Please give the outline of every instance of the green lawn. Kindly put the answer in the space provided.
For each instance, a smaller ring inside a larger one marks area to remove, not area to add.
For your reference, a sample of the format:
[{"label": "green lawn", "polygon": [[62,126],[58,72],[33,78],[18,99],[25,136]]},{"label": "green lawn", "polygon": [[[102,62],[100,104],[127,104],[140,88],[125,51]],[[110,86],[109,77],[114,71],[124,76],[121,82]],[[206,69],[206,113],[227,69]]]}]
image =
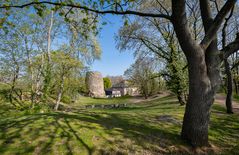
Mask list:
[{"label": "green lawn", "polygon": [[126,95],[126,97],[110,98],[93,98],[82,96],[80,97],[79,97],[77,101],[75,102],[77,103],[72,104],[72,106],[76,106],[89,105],[104,104],[120,104],[129,103],[129,99],[132,97],[127,97]]},{"label": "green lawn", "polygon": [[[168,96],[149,102],[145,102],[134,104],[130,104],[129,107],[120,109],[94,109],[82,110],[74,112],[59,112],[37,113],[30,114],[24,111],[17,111],[9,109],[6,105],[2,104],[0,109],[0,154],[53,154],[74,154],[78,155],[91,154],[99,155],[97,154],[136,154],[140,155],[145,154],[194,154],[194,150],[179,138],[184,110],[184,107],[179,105],[173,96]],[[212,148],[200,150],[211,154],[237,154],[239,151],[239,114],[230,115],[224,114],[225,108],[218,105],[214,105],[211,119],[209,137]],[[106,104],[114,100],[100,99],[92,99],[86,104],[101,103],[107,100]]]}]

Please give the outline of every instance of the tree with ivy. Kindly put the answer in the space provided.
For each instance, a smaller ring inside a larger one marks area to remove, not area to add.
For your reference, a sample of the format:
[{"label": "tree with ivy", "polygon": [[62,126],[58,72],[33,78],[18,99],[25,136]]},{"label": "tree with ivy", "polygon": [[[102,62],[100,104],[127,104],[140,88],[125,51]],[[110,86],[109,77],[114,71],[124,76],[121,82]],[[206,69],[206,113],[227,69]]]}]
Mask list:
[{"label": "tree with ivy", "polygon": [[177,97],[180,104],[180,105],[184,105],[185,104],[187,100],[188,90],[188,74],[186,69],[185,68],[186,64],[182,57],[178,57],[180,56],[180,54],[176,55],[174,54],[177,54],[177,51],[173,51],[171,54],[173,55],[171,61],[169,61],[166,65],[165,71],[164,69],[161,74],[164,75],[166,81],[166,85],[168,89],[175,93]]}]

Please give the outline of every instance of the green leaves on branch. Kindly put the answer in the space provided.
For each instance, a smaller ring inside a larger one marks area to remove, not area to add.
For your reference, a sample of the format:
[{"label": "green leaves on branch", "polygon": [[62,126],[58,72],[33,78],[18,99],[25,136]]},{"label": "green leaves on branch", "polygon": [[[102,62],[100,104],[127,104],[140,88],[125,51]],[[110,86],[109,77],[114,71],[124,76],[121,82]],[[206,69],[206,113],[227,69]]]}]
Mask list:
[{"label": "green leaves on branch", "polygon": [[43,12],[46,8],[47,7],[43,4],[38,4],[40,5],[35,5],[33,6],[36,11],[36,12],[41,18],[43,16]]},{"label": "green leaves on branch", "polygon": [[2,28],[4,23],[6,20],[5,16],[4,18],[0,18],[0,28]]},{"label": "green leaves on branch", "polygon": [[104,89],[107,89],[112,87],[112,84],[110,78],[106,77],[104,79],[103,77],[104,85]]}]

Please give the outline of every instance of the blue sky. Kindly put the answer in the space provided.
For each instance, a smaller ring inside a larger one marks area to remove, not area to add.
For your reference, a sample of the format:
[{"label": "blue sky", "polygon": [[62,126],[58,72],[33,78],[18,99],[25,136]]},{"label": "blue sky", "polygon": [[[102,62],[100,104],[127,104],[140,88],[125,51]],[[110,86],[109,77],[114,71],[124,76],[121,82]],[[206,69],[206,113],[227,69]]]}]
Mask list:
[{"label": "blue sky", "polygon": [[107,25],[103,26],[103,28],[101,32],[99,37],[99,41],[101,46],[102,52],[101,60],[96,60],[91,67],[91,70],[101,72],[103,76],[112,75],[123,75],[124,71],[134,62],[133,51],[129,51],[121,52],[120,51],[116,49],[116,45],[114,37],[117,33],[121,25],[122,26],[123,25],[123,21],[121,16],[111,15],[107,15],[103,17],[109,21]]}]

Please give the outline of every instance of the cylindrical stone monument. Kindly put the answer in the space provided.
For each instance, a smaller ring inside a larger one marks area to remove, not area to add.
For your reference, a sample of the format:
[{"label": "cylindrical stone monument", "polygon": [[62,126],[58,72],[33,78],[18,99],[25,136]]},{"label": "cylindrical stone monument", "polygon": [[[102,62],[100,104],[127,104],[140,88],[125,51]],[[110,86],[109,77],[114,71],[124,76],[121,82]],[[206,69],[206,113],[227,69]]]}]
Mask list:
[{"label": "cylindrical stone monument", "polygon": [[86,84],[88,93],[90,97],[100,98],[104,98],[105,97],[105,93],[104,88],[103,78],[100,72],[96,72],[90,71],[91,72],[87,72],[86,77]]}]

